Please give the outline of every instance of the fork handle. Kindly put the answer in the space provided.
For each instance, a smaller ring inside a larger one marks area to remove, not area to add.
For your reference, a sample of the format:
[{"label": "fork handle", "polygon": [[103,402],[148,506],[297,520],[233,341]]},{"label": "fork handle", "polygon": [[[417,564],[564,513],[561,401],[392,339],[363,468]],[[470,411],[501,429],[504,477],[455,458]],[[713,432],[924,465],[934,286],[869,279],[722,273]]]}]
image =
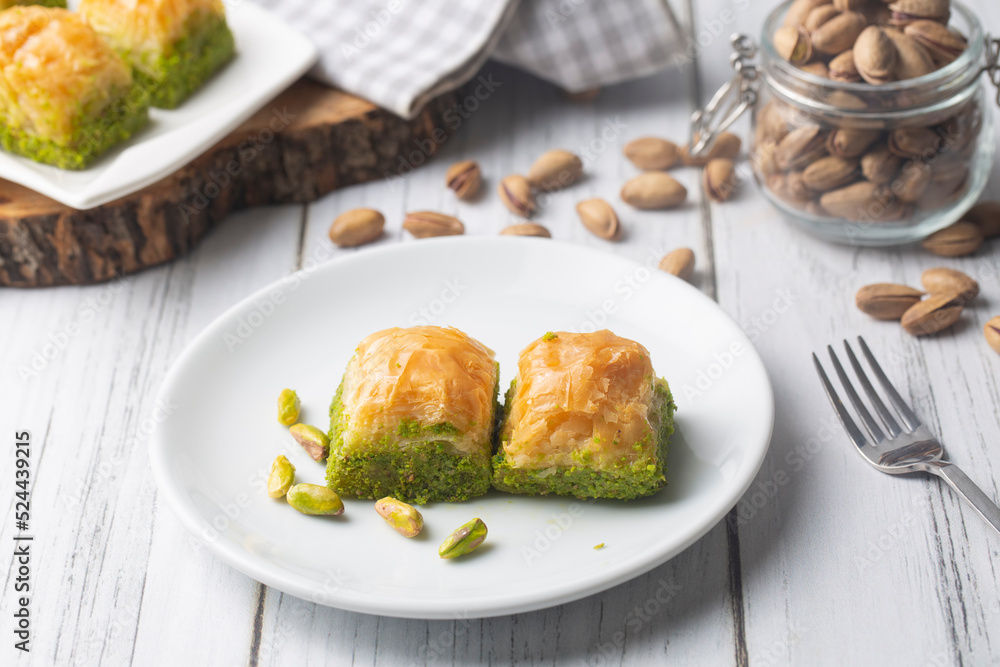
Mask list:
[{"label": "fork handle", "polygon": [[935,465],[929,467],[929,471],[941,477],[969,503],[996,531],[1000,534],[1000,508],[957,466],[951,463],[943,461]]}]

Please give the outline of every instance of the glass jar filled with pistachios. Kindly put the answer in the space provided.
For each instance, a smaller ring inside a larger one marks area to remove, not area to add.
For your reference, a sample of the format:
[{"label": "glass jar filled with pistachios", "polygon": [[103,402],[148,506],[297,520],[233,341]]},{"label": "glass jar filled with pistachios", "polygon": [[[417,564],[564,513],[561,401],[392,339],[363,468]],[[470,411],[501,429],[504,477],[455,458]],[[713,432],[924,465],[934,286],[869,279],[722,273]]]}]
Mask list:
[{"label": "glass jar filled with pistachios", "polygon": [[[985,36],[979,19],[962,4],[945,0],[795,0],[779,6],[767,19],[760,42],[759,65],[751,62],[755,49],[748,37],[734,38],[736,74],[727,91],[734,97],[731,112],[752,107],[753,120],[749,154],[755,178],[770,201],[796,223],[828,239],[859,245],[892,245],[918,240],[958,220],[983,191],[992,165],[994,146],[991,108],[996,91],[981,84],[984,71],[997,83],[997,44]],[[706,131],[711,120],[695,116],[695,132]]]}]

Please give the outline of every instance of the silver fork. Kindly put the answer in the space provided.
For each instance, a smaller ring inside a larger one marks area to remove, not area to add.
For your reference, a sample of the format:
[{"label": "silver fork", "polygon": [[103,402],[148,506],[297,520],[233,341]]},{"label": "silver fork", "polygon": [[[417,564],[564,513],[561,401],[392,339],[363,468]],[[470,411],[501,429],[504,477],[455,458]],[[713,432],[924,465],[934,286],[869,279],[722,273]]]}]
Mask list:
[{"label": "silver fork", "polygon": [[871,439],[866,439],[837,394],[815,353],[812,357],[821,381],[833,407],[849,436],[865,459],[878,470],[890,474],[922,472],[935,474],[943,479],[1000,534],[1000,508],[958,467],[944,459],[943,447],[903,400],[880,367],[863,338],[859,336],[857,340],[862,353],[902,424],[902,428],[872,385],[849,343],[844,339],[845,351],[860,385],[880,418],[882,427],[873,417],[852,384],[832,347],[827,346],[831,361],[842,386]]}]

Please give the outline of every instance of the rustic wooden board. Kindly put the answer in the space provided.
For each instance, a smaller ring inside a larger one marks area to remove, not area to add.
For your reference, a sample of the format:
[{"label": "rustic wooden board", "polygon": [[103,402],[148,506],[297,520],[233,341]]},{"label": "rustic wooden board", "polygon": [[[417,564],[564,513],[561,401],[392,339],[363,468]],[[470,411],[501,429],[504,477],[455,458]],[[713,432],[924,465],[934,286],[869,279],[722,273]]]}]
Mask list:
[{"label": "rustic wooden board", "polygon": [[444,114],[454,103],[455,95],[447,94],[433,102],[410,122],[352,95],[303,79],[284,92],[240,127],[187,166],[143,190],[94,209],[82,211],[70,208],[18,185],[0,179],[0,285],[22,287],[95,283],[175,259],[193,249],[210,229],[230,213],[251,206],[310,202],[340,187],[385,177],[422,164],[449,135],[454,124],[444,122]]}]

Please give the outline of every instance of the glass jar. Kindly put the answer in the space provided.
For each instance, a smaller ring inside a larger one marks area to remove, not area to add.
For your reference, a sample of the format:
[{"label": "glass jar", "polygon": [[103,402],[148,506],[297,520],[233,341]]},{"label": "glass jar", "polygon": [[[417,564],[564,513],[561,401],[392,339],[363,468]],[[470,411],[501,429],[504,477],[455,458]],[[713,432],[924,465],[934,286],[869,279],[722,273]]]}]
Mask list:
[{"label": "glass jar", "polygon": [[[791,2],[786,2],[771,13],[763,27],[759,67],[748,63],[753,41],[734,37],[737,76],[728,88],[739,92],[743,105],[730,107],[737,113],[744,107],[754,108],[749,153],[754,176],[766,197],[792,222],[828,240],[856,245],[892,245],[916,241],[957,221],[980,196],[986,185],[994,154],[992,112],[993,96],[979,83],[984,70],[997,75],[986,61],[997,58],[993,43],[984,36],[980,20],[965,6],[952,1],[952,27],[968,37],[968,48],[953,62],[924,76],[881,85],[835,81],[794,65],[779,56],[772,40]],[[707,119],[695,115],[695,132],[703,131]]]}]

